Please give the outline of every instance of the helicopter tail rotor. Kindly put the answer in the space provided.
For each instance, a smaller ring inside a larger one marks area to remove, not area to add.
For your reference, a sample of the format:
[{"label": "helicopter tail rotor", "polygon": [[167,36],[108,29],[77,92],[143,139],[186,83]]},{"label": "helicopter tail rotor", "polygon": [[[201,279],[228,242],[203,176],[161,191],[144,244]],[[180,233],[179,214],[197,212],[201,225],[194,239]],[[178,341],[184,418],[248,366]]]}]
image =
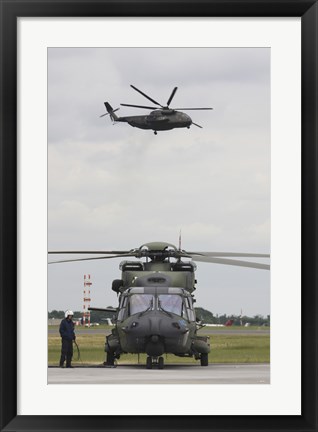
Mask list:
[{"label": "helicopter tail rotor", "polygon": [[113,114],[120,109],[118,108],[117,108],[114,110],[111,105],[107,102],[104,102],[105,107],[107,111],[105,114],[100,115],[100,118],[106,116],[106,115],[110,115],[111,120],[114,122],[115,122],[119,119],[118,118],[116,114]]}]

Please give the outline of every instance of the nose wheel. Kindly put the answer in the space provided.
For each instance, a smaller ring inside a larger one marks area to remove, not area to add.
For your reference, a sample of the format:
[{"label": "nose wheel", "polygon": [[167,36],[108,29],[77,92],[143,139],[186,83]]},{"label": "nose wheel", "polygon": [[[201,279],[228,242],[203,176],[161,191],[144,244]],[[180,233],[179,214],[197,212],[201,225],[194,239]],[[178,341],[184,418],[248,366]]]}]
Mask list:
[{"label": "nose wheel", "polygon": [[157,366],[159,370],[164,368],[164,358],[162,357],[154,357],[148,356],[146,362],[146,367],[147,369],[151,369],[154,367],[152,366]]},{"label": "nose wheel", "polygon": [[154,131],[154,134],[157,135],[157,131]]}]

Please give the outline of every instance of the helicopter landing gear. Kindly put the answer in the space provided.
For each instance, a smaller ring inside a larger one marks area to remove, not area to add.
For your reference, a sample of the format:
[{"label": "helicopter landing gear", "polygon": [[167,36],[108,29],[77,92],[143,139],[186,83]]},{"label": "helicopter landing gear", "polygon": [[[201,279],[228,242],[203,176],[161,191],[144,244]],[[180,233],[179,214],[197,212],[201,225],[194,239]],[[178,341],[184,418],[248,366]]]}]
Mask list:
[{"label": "helicopter landing gear", "polygon": [[115,362],[115,358],[116,358],[114,354],[115,353],[109,352],[107,352],[106,361],[104,362],[104,366],[107,367],[116,367]]},{"label": "helicopter landing gear", "polygon": [[158,369],[163,369],[164,367],[164,359],[163,357],[159,357],[158,362]]},{"label": "helicopter landing gear", "polygon": [[201,367],[202,366],[208,366],[208,353],[201,353],[200,360]]},{"label": "helicopter landing gear", "polygon": [[154,131],[154,134],[157,135],[157,131]]},{"label": "helicopter landing gear", "polygon": [[149,356],[148,355],[146,362],[146,368],[148,369],[152,369],[152,358]]},{"label": "helicopter landing gear", "polygon": [[164,367],[164,358],[162,357],[154,357],[148,356],[146,362],[146,368],[151,370],[154,365],[158,366],[158,369],[163,369]]}]

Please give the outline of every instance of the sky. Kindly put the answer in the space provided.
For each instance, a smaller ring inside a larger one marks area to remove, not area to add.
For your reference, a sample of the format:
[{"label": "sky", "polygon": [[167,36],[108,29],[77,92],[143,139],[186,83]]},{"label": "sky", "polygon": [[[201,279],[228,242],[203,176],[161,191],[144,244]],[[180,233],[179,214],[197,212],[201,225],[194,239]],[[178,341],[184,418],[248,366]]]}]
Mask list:
[{"label": "sky", "polygon": [[[161,241],[177,245],[180,229],[182,233],[182,250],[270,253],[270,48],[48,48],[48,250],[129,250],[148,242]],[[196,306],[205,308],[216,314],[270,315],[270,271],[197,262]],[[91,274],[91,307],[117,306],[117,298],[111,287],[112,280],[120,278],[119,259],[48,265],[48,310],[83,310],[83,274]],[[131,88],[132,84],[165,106],[174,86],[178,88],[170,107],[213,107],[213,111],[186,111],[193,121],[203,126],[159,132],[155,137],[153,131],[134,128],[125,123],[112,124],[109,116],[98,117],[105,112],[104,102],[108,101],[114,108],[120,108],[116,115],[146,115],[149,111],[136,108],[120,107],[120,103],[151,105],[149,101]]]}]

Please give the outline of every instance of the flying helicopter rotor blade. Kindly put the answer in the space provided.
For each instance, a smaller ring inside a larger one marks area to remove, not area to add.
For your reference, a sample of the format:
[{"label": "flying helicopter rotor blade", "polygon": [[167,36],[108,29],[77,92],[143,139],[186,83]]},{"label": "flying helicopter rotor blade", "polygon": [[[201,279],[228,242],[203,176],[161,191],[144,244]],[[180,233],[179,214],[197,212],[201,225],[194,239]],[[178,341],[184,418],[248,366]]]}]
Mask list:
[{"label": "flying helicopter rotor blade", "polygon": [[167,102],[167,106],[169,106],[172,100],[173,99],[178,88],[179,87],[175,87],[172,92]]},{"label": "flying helicopter rotor blade", "polygon": [[226,252],[191,252],[185,251],[187,254],[192,255],[198,255],[214,257],[249,257],[266,258],[270,258],[270,254],[250,253],[246,253]]},{"label": "flying helicopter rotor blade", "polygon": [[162,105],[150,97],[134,86],[132,85],[130,85],[131,87],[145,97],[152,102],[159,106],[163,107]]},{"label": "flying helicopter rotor blade", "polygon": [[175,110],[213,110],[213,108],[172,108]]},{"label": "flying helicopter rotor blade", "polygon": [[196,123],[192,122],[192,124],[200,128],[204,128]]},{"label": "flying helicopter rotor blade", "polygon": [[91,251],[93,250],[87,251],[79,251],[81,250],[74,251],[76,250],[70,251],[65,251],[67,250],[61,251],[49,251],[48,254],[88,254],[86,255],[92,254],[107,255],[105,254],[116,255],[124,255],[131,254],[135,252],[135,249],[131,249],[133,250],[117,251],[113,251],[97,250]]},{"label": "flying helicopter rotor blade", "polygon": [[145,106],[130,104],[120,104],[121,106],[134,107],[138,108],[149,109],[153,110],[158,109],[157,107],[153,107]]},{"label": "flying helicopter rotor blade", "polygon": [[221,258],[216,258],[204,256],[194,256],[196,255],[192,256],[193,261],[210,263],[228,265],[246,267],[253,268],[257,269],[270,270],[270,265],[266,264],[236,260]]},{"label": "flying helicopter rotor blade", "polygon": [[48,262],[48,264],[53,264],[71,262],[84,261],[93,260],[97,260],[108,259],[117,258],[128,257],[135,256],[130,254],[128,255],[123,255],[121,254],[119,255],[108,256],[98,257],[85,258],[73,259],[64,260],[54,261]]}]

